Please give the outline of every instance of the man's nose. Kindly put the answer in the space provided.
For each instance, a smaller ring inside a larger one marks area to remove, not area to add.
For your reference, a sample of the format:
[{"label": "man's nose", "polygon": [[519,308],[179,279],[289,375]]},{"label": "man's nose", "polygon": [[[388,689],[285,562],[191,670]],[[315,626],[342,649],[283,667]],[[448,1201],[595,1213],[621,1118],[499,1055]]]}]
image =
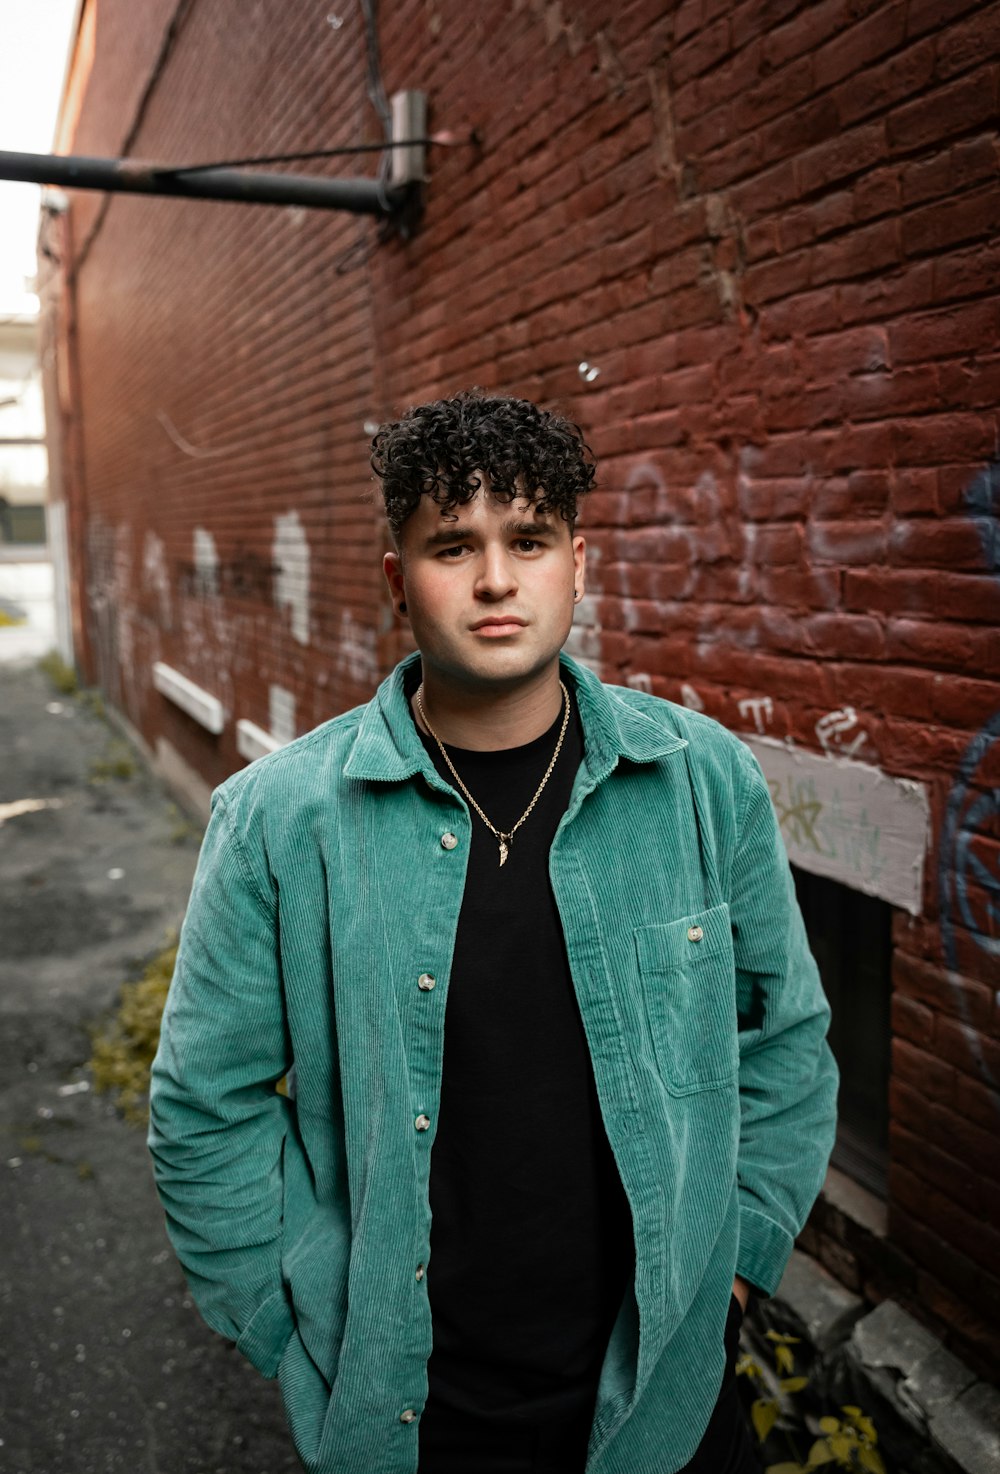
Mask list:
[{"label": "man's nose", "polygon": [[486,547],[477,578],[475,588],[476,596],[493,599],[501,599],[516,591],[517,587],[516,570],[505,549]]}]

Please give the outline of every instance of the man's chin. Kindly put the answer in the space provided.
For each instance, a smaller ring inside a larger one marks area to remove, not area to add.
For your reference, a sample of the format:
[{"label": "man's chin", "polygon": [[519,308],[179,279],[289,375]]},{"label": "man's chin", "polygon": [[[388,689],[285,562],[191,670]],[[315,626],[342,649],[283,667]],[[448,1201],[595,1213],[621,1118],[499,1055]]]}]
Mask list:
[{"label": "man's chin", "polygon": [[541,657],[507,647],[506,649],[492,648],[483,652],[480,659],[456,662],[446,671],[451,680],[474,688],[501,691],[539,680],[558,667],[558,653]]}]

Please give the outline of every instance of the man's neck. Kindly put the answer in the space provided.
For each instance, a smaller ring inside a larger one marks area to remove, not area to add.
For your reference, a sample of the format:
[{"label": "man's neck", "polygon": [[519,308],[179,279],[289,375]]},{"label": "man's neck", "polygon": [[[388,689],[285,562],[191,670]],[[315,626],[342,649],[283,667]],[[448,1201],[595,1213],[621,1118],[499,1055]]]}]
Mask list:
[{"label": "man's neck", "polygon": [[[497,690],[457,687],[425,668],[421,689],[423,705],[428,724],[443,743],[475,751],[498,751],[524,745],[545,733],[557,718],[563,703],[558,665],[533,681],[509,690]],[[412,705],[414,718],[418,726],[425,730],[415,699]]]}]

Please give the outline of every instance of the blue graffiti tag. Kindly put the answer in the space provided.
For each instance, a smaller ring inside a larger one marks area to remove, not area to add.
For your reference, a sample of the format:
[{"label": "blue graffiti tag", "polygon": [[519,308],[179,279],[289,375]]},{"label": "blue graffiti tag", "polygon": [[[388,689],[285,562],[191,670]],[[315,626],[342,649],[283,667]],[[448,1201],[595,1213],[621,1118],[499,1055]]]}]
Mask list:
[{"label": "blue graffiti tag", "polygon": [[[994,744],[1000,739],[1000,712],[996,713],[973,738],[962,755],[954,785],[948,797],[940,842],[938,882],[943,952],[946,967],[955,974],[958,970],[958,927],[962,928],[980,949],[992,956],[1000,956],[1000,871],[993,851],[983,846],[982,839],[1000,819],[1000,791],[986,782],[982,770]],[[987,567],[991,573],[1000,577],[1000,462],[995,462],[977,474],[966,489],[964,504],[979,534]],[[976,1034],[967,1016],[960,982],[956,982],[956,996],[982,1076],[997,1085],[978,1045]]]},{"label": "blue graffiti tag", "polygon": [[979,533],[987,566],[990,572],[1000,575],[1000,462],[994,462],[976,475],[965,491],[964,497],[965,505]]},{"label": "blue graffiti tag", "polygon": [[[942,908],[942,927],[947,966],[956,969],[955,919],[952,914],[951,881],[961,923],[982,949],[1000,956],[1000,939],[991,935],[1000,920],[1000,873],[986,862],[975,848],[977,839],[1000,814],[1000,790],[984,788],[975,784],[977,771],[1000,734],[1000,715],[998,711],[972,740],[962,757],[956,782],[949,796],[942,833],[939,863],[939,885]],[[979,916],[969,890],[970,881],[978,888]]]},{"label": "blue graffiti tag", "polygon": [[[1000,877],[983,858],[976,846],[977,838],[1000,813],[1000,792],[983,781],[976,783],[976,773],[1000,733],[1000,713],[995,714],[977,734],[964,752],[954,786],[949,796],[941,840],[939,867],[939,888],[945,961],[950,970],[956,970],[955,920],[959,920],[979,947],[994,955],[1000,953],[1000,944],[994,935],[1000,915]],[[991,573],[1000,575],[1000,461],[992,463],[974,476],[965,491],[964,502],[981,539],[985,561]],[[969,884],[973,883],[980,914],[976,915]],[[953,902],[957,902],[958,918],[953,914]]]}]

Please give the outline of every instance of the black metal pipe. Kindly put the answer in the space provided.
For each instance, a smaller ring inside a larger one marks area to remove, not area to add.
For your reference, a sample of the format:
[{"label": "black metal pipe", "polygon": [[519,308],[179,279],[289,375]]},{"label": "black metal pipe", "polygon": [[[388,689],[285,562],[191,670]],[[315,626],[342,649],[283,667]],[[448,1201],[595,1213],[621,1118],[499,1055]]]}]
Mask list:
[{"label": "black metal pipe", "polygon": [[387,217],[393,215],[406,204],[406,189],[389,189],[374,179],[331,179],[305,176],[247,172],[230,168],[200,169],[189,173],[136,160],[0,152],[0,179],[114,193],[131,193],[337,210]]}]

